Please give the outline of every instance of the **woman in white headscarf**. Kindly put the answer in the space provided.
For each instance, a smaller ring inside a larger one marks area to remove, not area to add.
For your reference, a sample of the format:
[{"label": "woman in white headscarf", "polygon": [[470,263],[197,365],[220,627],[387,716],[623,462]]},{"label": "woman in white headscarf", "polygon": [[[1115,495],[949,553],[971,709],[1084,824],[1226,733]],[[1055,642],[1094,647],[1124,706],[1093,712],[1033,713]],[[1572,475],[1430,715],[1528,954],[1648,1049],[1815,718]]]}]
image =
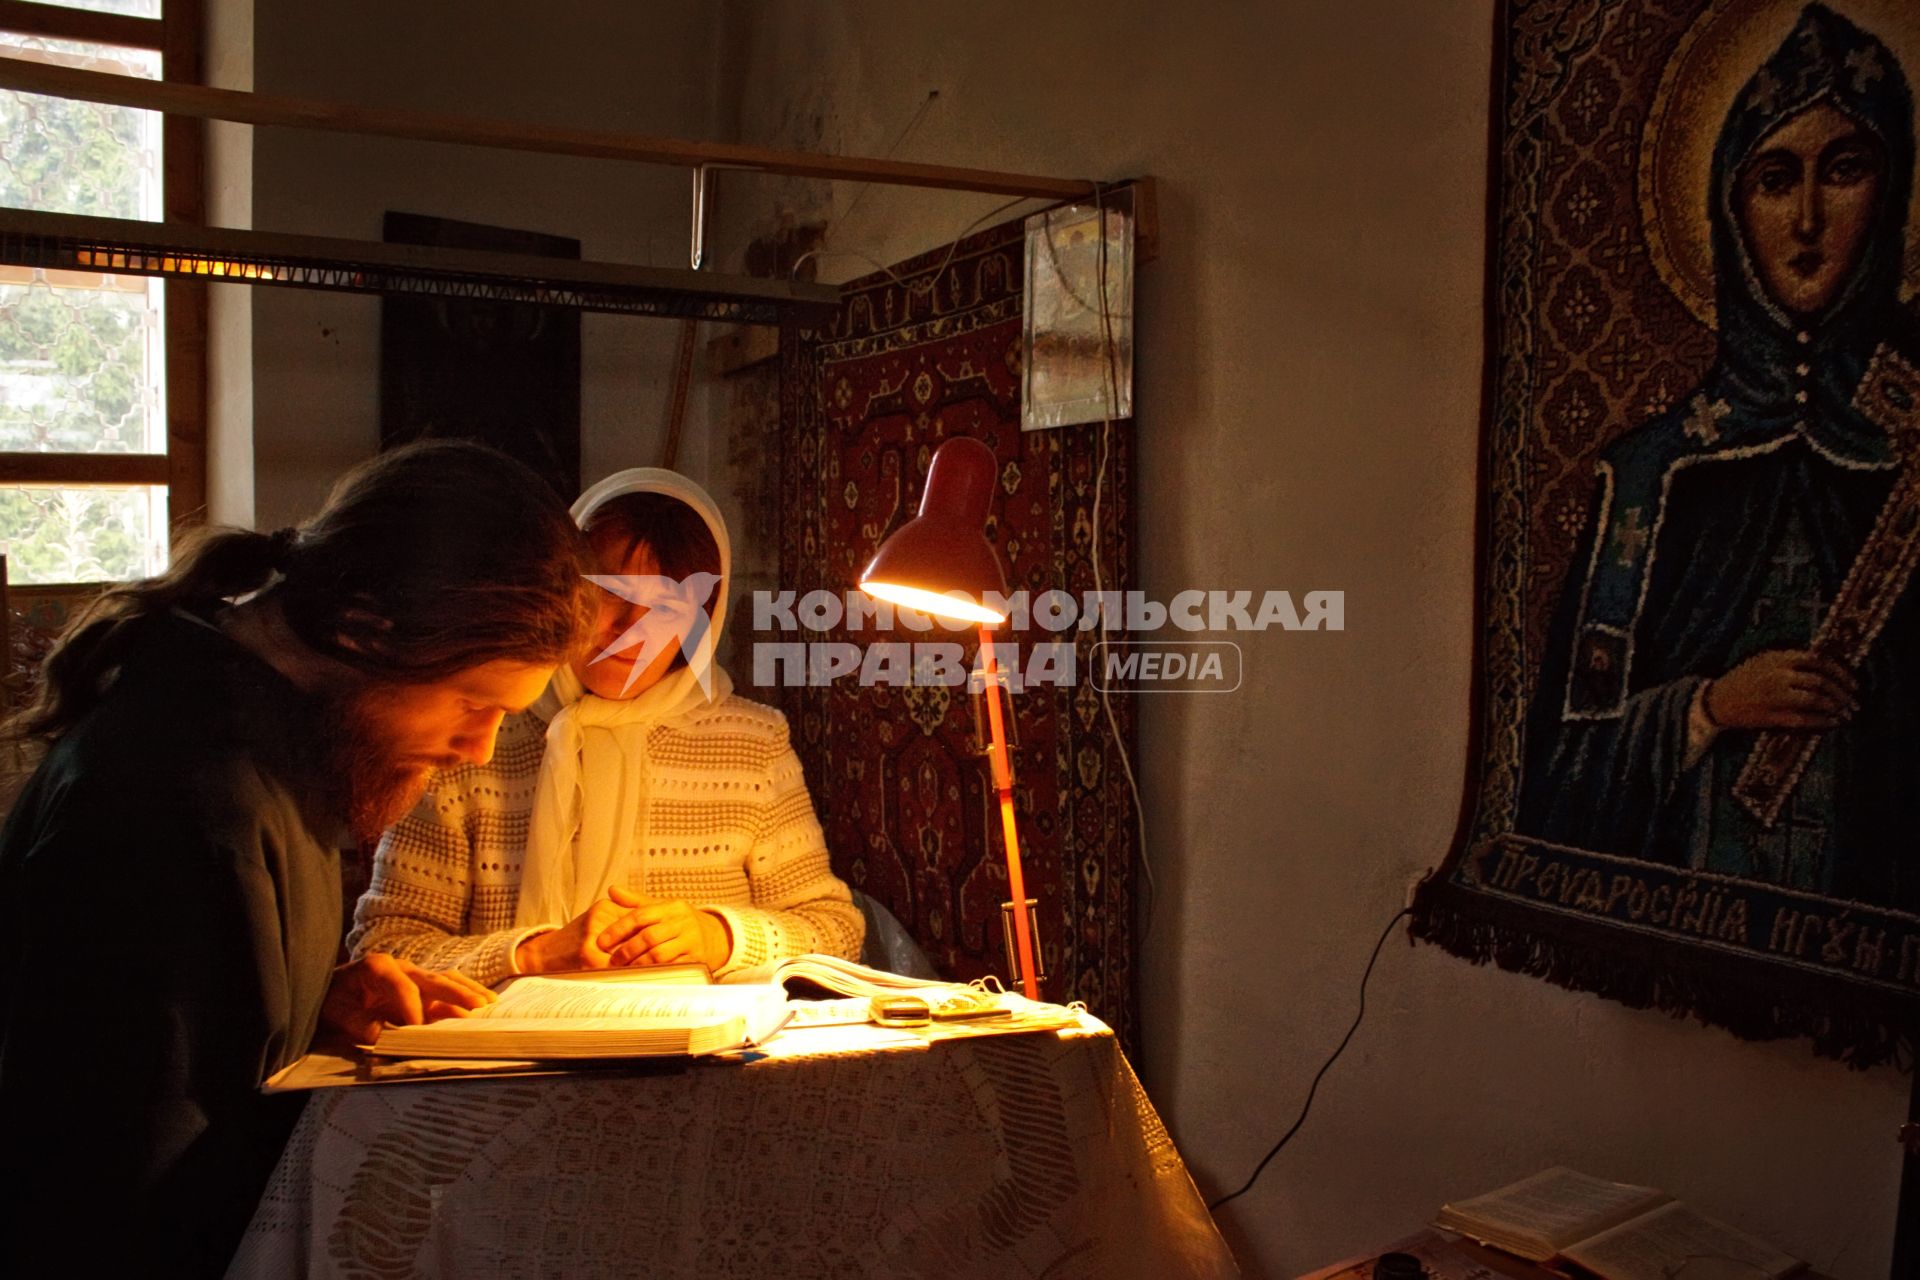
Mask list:
[{"label": "woman in white headscarf", "polygon": [[594,548],[606,594],[594,646],[559,672],[538,704],[502,725],[492,761],[445,771],[413,812],[384,835],[348,941],[351,952],[386,951],[430,968],[456,969],[488,985],[516,973],[699,961],[719,974],[813,951],[858,958],[863,916],[835,875],[781,713],[738,696],[713,656],[726,615],[731,546],[719,510],[701,487],[675,472],[641,467],[612,476],[583,493],[572,512]]}]

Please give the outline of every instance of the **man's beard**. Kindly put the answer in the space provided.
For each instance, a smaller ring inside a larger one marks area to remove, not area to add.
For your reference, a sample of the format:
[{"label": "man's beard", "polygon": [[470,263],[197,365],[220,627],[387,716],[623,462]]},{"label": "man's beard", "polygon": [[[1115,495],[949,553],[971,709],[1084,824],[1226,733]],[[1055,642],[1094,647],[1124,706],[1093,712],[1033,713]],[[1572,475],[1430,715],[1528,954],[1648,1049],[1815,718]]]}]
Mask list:
[{"label": "man's beard", "polygon": [[377,712],[382,692],[378,686],[367,686],[329,700],[323,719],[322,732],[329,775],[351,833],[357,841],[369,843],[406,814],[424,793],[432,774],[432,764],[395,755],[393,733]]}]

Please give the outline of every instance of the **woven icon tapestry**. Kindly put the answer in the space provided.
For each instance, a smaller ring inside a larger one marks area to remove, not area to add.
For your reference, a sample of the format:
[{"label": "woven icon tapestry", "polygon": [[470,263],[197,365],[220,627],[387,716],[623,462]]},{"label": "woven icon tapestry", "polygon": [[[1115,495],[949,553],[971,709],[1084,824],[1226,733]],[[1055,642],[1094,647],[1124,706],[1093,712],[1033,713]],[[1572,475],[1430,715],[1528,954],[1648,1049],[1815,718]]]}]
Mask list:
[{"label": "woven icon tapestry", "polygon": [[[951,435],[970,435],[992,448],[1000,465],[988,529],[1013,591],[1093,593],[1096,553],[1106,591],[1131,588],[1131,424],[1091,424],[1032,432],[1021,431],[1023,229],[1016,220],[848,284],[838,313],[818,328],[782,332],[779,586],[847,600],[878,544],[916,512],[933,453]],[[969,688],[928,679],[869,681],[861,670],[839,672],[823,659],[817,682],[778,690],[840,876],[889,907],[949,979],[1008,974],[999,905],[1009,897],[998,813]],[[1047,1000],[1083,1000],[1131,1046],[1134,1030],[1134,814],[1118,743],[1090,679],[1099,629],[1054,632],[1010,630],[995,646],[1004,663],[1010,642],[1024,673],[1037,643],[1068,641],[1080,679],[1028,685],[1012,696],[1014,788],[1028,897],[1037,898]],[[755,633],[756,644],[802,641],[817,655],[873,652],[875,645],[957,645],[972,668],[978,633],[839,620],[796,632]],[[1131,705],[1117,695],[1110,702],[1122,742],[1131,735]]]},{"label": "woven icon tapestry", "polygon": [[1454,952],[1639,1005],[1694,1015],[1746,1037],[1810,1036],[1817,1051],[1865,1066],[1910,1045],[1920,982],[1920,585],[1920,324],[1912,301],[1920,264],[1914,221],[1914,76],[1920,73],[1920,9],[1908,0],[1837,0],[1832,6],[1764,0],[1512,0],[1502,8],[1493,133],[1474,766],[1456,849],[1418,895],[1414,933]]}]

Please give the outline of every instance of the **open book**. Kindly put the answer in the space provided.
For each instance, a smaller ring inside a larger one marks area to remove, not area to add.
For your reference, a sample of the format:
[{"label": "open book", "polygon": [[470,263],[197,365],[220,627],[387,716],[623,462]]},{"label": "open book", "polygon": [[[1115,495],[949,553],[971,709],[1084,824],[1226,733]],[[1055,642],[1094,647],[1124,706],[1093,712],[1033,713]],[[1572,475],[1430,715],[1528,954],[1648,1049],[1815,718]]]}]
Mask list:
[{"label": "open book", "polygon": [[839,996],[868,998],[958,985],[902,975],[872,968],[831,955],[811,953],[735,972],[720,979],[723,984],[770,984],[798,989],[803,996],[809,986]]},{"label": "open book", "polygon": [[[830,954],[808,953],[732,972],[717,980],[722,985],[771,985],[788,987],[803,998],[820,992],[845,997],[871,997],[957,986],[937,980],[922,979],[875,969]],[[549,978],[576,981],[678,985],[697,985],[717,982],[706,965],[692,963],[619,969],[577,969],[542,975]],[[527,980],[523,976],[506,979],[506,988]]]},{"label": "open book", "polygon": [[1480,1197],[1444,1206],[1434,1225],[1535,1262],[1572,1263],[1607,1280],[1667,1280],[1687,1274],[1682,1266],[1698,1262],[1702,1275],[1749,1275],[1777,1280],[1800,1270],[1804,1264],[1766,1243],[1697,1212],[1656,1189],[1604,1181],[1563,1167],[1556,1167]]},{"label": "open book", "polygon": [[509,982],[497,1001],[467,1016],[416,1026],[386,1026],[369,1050],[384,1057],[535,1060],[609,1058],[706,1054],[759,1044],[778,1030],[788,1016],[784,989],[777,985],[665,985],[614,975],[605,979],[524,977]]}]

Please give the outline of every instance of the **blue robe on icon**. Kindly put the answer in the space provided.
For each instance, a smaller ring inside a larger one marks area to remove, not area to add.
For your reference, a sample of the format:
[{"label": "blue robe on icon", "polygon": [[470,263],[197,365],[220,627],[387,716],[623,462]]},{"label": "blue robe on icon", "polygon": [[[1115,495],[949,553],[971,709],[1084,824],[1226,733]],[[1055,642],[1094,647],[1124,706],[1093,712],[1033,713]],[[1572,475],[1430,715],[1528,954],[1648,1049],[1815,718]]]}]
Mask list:
[{"label": "blue robe on icon", "polygon": [[[1515,831],[1562,845],[1749,878],[1840,898],[1920,911],[1920,636],[1920,590],[1910,584],[1859,671],[1861,711],[1823,742],[1775,824],[1765,827],[1730,793],[1758,734],[1723,730],[1696,760],[1689,754],[1688,715],[1698,689],[1763,649],[1805,649],[1875,523],[1903,464],[1884,431],[1852,406],[1868,362],[1883,349],[1920,364],[1920,322],[1898,299],[1915,150],[1912,96],[1894,56],[1875,38],[1817,3],[1803,10],[1795,30],[1736,97],[1714,148],[1709,201],[1719,332],[1717,359],[1705,378],[1666,412],[1616,440],[1601,456],[1588,524],[1575,549],[1524,731],[1524,768]],[[1756,145],[1781,124],[1821,102],[1842,110],[1881,142],[1881,204],[1858,266],[1820,315],[1795,321],[1762,288],[1733,210],[1737,176]]]}]

